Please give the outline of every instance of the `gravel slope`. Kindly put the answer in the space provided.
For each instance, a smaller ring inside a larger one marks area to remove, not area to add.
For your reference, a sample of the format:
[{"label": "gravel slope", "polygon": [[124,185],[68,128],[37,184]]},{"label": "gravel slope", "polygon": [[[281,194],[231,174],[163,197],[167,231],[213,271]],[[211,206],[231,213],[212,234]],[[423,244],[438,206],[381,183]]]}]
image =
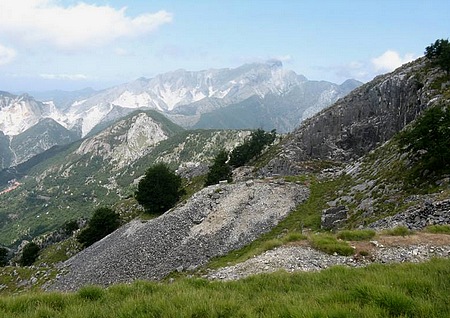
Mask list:
[{"label": "gravel slope", "polygon": [[281,181],[271,182],[258,180],[233,184],[217,185],[206,188],[197,193],[183,205],[170,211],[155,219],[145,222],[134,220],[65,262],[67,273],[59,278],[49,289],[54,290],[75,290],[84,285],[91,284],[106,286],[116,283],[130,282],[137,279],[161,279],[173,271],[192,270],[204,264],[213,257],[225,254],[232,250],[241,248],[272,228],[302,201],[306,199],[309,193],[307,188],[298,184]]}]

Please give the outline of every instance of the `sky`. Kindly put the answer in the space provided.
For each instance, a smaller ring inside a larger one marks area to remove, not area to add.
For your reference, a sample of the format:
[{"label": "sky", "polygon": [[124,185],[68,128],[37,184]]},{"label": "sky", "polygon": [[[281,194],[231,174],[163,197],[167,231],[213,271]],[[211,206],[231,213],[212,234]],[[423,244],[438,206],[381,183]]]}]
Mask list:
[{"label": "sky", "polygon": [[312,80],[325,80],[340,84],[350,77],[365,82],[377,75],[392,71],[402,64],[422,56],[425,48],[437,39],[450,38],[450,0],[211,0],[80,0],[0,0],[0,91],[25,92],[52,90],[75,90],[87,87],[102,89],[144,77],[150,78],[159,74],[180,69],[196,71],[214,68],[236,68],[243,64],[279,59],[285,67]]}]

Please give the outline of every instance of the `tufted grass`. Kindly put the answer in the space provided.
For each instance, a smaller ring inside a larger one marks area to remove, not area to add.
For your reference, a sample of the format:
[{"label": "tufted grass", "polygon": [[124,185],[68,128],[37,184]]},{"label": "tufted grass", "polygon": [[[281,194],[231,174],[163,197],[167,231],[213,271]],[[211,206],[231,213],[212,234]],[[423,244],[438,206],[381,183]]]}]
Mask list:
[{"label": "tufted grass", "polygon": [[169,283],[144,282],[138,281],[128,285],[115,285],[105,289],[89,285],[74,293],[51,293],[37,292],[0,298],[0,317],[17,318],[59,317],[70,318],[104,318],[115,317],[124,318],[165,317],[334,317],[448,317],[450,310],[450,279],[450,259],[434,259],[428,262],[420,264],[371,265],[365,268],[354,269],[343,267],[335,267],[315,273],[299,273],[291,274],[283,272],[253,276],[243,280],[228,282],[209,281],[196,278],[182,279]]},{"label": "tufted grass", "polygon": [[337,238],[344,240],[351,241],[362,241],[369,240],[374,237],[377,233],[373,230],[369,230],[367,229],[365,230],[344,230],[340,232],[337,234]]},{"label": "tufted grass", "polygon": [[423,230],[426,232],[436,234],[449,234],[450,236],[450,225],[429,225]]},{"label": "tufted grass", "polygon": [[340,240],[336,239],[336,237],[332,235],[323,233],[319,233],[311,236],[310,239],[312,247],[331,255],[335,253],[339,255],[349,256],[354,254],[354,248],[350,246],[347,242]]},{"label": "tufted grass", "polygon": [[386,235],[395,236],[405,236],[413,234],[413,231],[409,230],[406,226],[397,226],[397,227],[390,229],[384,230],[382,233]]}]

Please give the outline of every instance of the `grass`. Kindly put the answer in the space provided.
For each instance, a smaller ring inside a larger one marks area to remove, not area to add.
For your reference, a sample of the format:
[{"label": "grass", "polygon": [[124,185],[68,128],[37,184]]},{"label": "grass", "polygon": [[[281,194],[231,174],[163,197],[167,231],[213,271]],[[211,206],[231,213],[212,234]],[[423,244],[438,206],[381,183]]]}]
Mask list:
[{"label": "grass", "polygon": [[335,253],[339,255],[349,256],[354,254],[354,249],[347,242],[340,240],[336,239],[333,235],[321,233],[317,234],[311,236],[310,241],[311,239],[311,244],[314,248],[324,252],[331,255]]},{"label": "grass", "polygon": [[413,234],[413,231],[409,230],[406,226],[397,226],[397,227],[390,229],[384,230],[382,233],[386,235],[395,236],[405,236]]},{"label": "grass", "polygon": [[373,230],[346,230],[342,231],[337,234],[337,238],[344,240],[351,241],[363,241],[372,239],[376,234],[377,233]]},{"label": "grass", "polygon": [[448,317],[450,310],[449,296],[450,288],[450,259],[434,259],[428,262],[420,264],[373,265],[364,268],[353,269],[342,267],[335,267],[315,273],[299,273],[291,274],[284,272],[254,276],[240,281],[224,282],[212,282],[202,279],[181,279],[171,283],[137,282],[130,285],[116,285],[106,289],[93,286],[88,286],[75,293],[48,293],[38,292],[0,298],[0,317],[18,318],[67,317],[81,318],[88,317],[104,318],[115,317],[125,318],[158,317],[274,317],[364,317],[368,318],[385,317]]},{"label": "grass", "polygon": [[450,236],[450,225],[429,225],[431,226],[427,226],[424,230],[426,232],[436,234],[449,234]]}]

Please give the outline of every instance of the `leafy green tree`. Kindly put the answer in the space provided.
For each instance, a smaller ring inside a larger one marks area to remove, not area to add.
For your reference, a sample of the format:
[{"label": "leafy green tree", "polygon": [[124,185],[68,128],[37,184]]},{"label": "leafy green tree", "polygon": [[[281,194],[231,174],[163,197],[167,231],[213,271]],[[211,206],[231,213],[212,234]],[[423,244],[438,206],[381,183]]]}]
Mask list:
[{"label": "leafy green tree", "polygon": [[269,133],[261,129],[259,129],[251,133],[250,137],[241,145],[235,148],[231,153],[230,157],[229,164],[234,167],[238,167],[242,166],[246,164],[256,157],[260,155],[265,147],[270,144],[275,140],[277,131],[273,130]]},{"label": "leafy green tree", "polygon": [[85,247],[89,246],[111,233],[115,230],[120,226],[120,218],[118,214],[111,209],[107,207],[102,207],[97,209],[96,209],[92,217],[89,221],[86,228],[83,229],[77,236],[77,240]]},{"label": "leafy green tree", "polygon": [[135,193],[135,198],[145,209],[147,213],[161,214],[172,208],[183,194],[181,177],[177,175],[166,165],[162,163],[159,163],[149,168],[146,172],[145,176],[139,182],[137,191]]},{"label": "leafy green tree", "polygon": [[22,256],[19,262],[21,266],[30,266],[34,263],[38,256],[40,249],[38,245],[33,242],[30,242],[24,246],[22,253]]},{"label": "leafy green tree", "polygon": [[436,40],[434,44],[432,44],[425,49],[425,56],[434,62],[447,72],[448,76],[450,72],[450,42],[448,40],[440,39]]},{"label": "leafy green tree", "polygon": [[429,109],[420,117],[412,128],[403,132],[400,136],[400,145],[413,153],[418,159],[415,173],[419,175],[425,170],[432,172],[438,176],[443,173],[450,172],[450,105],[445,106],[436,106]]},{"label": "leafy green tree", "polygon": [[210,166],[209,171],[206,178],[205,185],[206,186],[219,183],[219,181],[223,180],[227,180],[228,182],[232,182],[232,170],[231,166],[227,162],[228,158],[228,154],[225,150],[221,150],[215,158],[212,166]]}]

